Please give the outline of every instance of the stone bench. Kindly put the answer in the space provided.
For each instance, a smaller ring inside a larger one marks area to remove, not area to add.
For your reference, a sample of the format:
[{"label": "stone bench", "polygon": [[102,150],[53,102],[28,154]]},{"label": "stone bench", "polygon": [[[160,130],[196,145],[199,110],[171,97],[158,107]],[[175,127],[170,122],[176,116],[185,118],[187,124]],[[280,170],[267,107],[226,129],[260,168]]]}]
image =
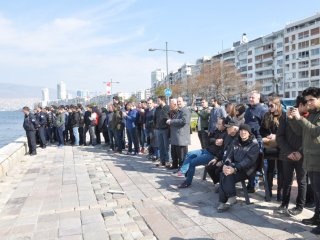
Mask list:
[{"label": "stone bench", "polygon": [[5,146],[0,149],[0,178],[7,176],[9,171],[19,165],[22,159],[25,155],[27,152],[27,138],[25,137],[20,137],[11,143]]}]

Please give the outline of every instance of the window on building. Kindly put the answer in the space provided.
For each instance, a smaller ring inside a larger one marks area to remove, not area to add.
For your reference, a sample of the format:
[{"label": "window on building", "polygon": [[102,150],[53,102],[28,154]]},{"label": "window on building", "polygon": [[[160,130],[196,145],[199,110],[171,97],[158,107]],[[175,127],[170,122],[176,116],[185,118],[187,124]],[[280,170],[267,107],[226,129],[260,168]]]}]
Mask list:
[{"label": "window on building", "polygon": [[289,43],[289,37],[286,37],[285,39],[285,43]]},{"label": "window on building", "polygon": [[312,80],[310,85],[312,86],[310,87],[319,87],[320,80]]},{"label": "window on building", "polygon": [[290,60],[290,56],[288,55],[285,56],[285,61],[289,61]]},{"label": "window on building", "polygon": [[294,44],[291,45],[291,49],[293,52],[296,48],[296,45]]},{"label": "window on building", "polygon": [[262,63],[257,64],[255,65],[256,69],[261,68],[263,66]]},{"label": "window on building", "polygon": [[309,37],[309,30],[303,32],[300,32],[298,35],[298,39],[302,39],[308,37]]},{"label": "window on building", "polygon": [[291,84],[292,88],[295,88],[296,86],[296,82],[292,82]]},{"label": "window on building", "polygon": [[319,66],[320,64],[320,59],[314,59],[312,60],[311,61],[311,67],[315,66]]},{"label": "window on building", "polygon": [[295,79],[296,77],[296,72],[293,72],[292,74],[292,78]]},{"label": "window on building", "polygon": [[291,40],[294,41],[296,38],[295,34],[291,36]]},{"label": "window on building", "polygon": [[291,93],[291,97],[294,98],[296,98],[297,97],[296,92],[297,91],[292,91]]},{"label": "window on building", "polygon": [[278,42],[280,43],[277,43],[277,48],[282,48],[283,47],[283,43],[282,42]]},{"label": "window on building", "polygon": [[309,72],[307,71],[300,71],[299,74],[299,78],[308,78],[309,74]]},{"label": "window on building", "polygon": [[285,52],[289,52],[289,46],[286,46],[285,48]]},{"label": "window on building", "polygon": [[249,58],[248,61],[248,63],[252,63],[252,58]]},{"label": "window on building", "polygon": [[305,88],[309,87],[309,81],[301,81],[299,82],[298,83],[298,87],[301,88]]},{"label": "window on building", "polygon": [[252,66],[248,66],[248,70],[252,70],[253,67]]},{"label": "window on building", "polygon": [[309,61],[302,61],[298,63],[298,68],[300,69],[304,68],[308,68],[309,66]]},{"label": "window on building", "polygon": [[311,36],[318,34],[319,34],[320,30],[319,32],[319,27],[312,29],[311,29],[310,33],[311,31]]},{"label": "window on building", "polygon": [[319,45],[320,39],[320,38],[314,38],[316,39],[312,39],[310,42],[311,47],[312,46]]},{"label": "window on building", "polygon": [[283,60],[281,59],[282,60],[277,60],[277,65],[282,65],[283,64]]},{"label": "window on building", "polygon": [[318,76],[320,75],[320,69],[315,69],[311,70],[311,77]]},{"label": "window on building", "polygon": [[292,59],[295,60],[296,58],[296,53],[292,54]]},{"label": "window on building", "polygon": [[317,49],[313,49],[311,50],[311,54],[312,56],[319,55],[320,53],[320,48],[315,48]]},{"label": "window on building", "polygon": [[252,55],[252,50],[250,50],[249,52],[248,50],[248,55]]},{"label": "window on building", "polygon": [[296,63],[292,63],[292,69],[296,69]]},{"label": "window on building", "polygon": [[283,69],[277,69],[277,74],[281,74],[283,71]]},{"label": "window on building", "polygon": [[283,52],[282,51],[278,51],[277,54],[277,56],[282,56],[283,54]]},{"label": "window on building", "polygon": [[303,41],[305,42],[300,42],[298,45],[298,49],[301,49],[309,47],[309,41]]},{"label": "window on building", "polygon": [[301,58],[308,58],[309,56],[309,51],[302,51],[304,52],[299,52],[298,57]]}]

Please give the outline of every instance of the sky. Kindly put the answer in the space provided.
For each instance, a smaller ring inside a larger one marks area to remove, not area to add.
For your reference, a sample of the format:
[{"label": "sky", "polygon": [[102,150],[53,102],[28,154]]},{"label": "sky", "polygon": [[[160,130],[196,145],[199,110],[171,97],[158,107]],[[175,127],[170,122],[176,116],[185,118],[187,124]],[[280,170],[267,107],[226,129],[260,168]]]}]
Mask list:
[{"label": "sky", "polygon": [[226,0],[222,1],[204,0],[193,1],[189,0],[65,0],[44,1],[40,0],[0,0],[0,83],[12,83],[22,85],[37,86],[55,88],[59,81],[66,82],[68,90],[74,90],[104,91],[104,81],[117,80],[120,84],[114,84],[113,91],[132,92],[150,87],[151,71],[158,68],[165,68],[165,52],[149,52],[148,48],[164,48],[167,40],[170,49],[185,51],[184,55],[169,53],[169,70],[175,70],[185,63],[193,63],[199,58],[213,55],[222,49],[231,47],[233,42],[240,40],[242,34],[246,33],[250,40],[284,28],[285,24],[311,16],[320,11],[320,0],[309,0],[302,3],[289,0],[280,0],[258,1],[252,0],[234,1]]}]

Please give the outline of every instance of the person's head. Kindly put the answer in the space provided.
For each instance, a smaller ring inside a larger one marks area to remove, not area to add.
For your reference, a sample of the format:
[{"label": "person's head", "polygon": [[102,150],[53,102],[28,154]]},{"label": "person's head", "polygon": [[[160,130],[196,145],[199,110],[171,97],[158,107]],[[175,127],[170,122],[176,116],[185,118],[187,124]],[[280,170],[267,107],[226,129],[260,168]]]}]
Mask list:
[{"label": "person's head", "polygon": [[260,103],[260,99],[261,97],[260,93],[256,91],[252,91],[251,93],[250,91],[249,98],[249,104],[253,106],[254,105],[256,105]]},{"label": "person's head", "polygon": [[224,131],[225,129],[225,118],[218,118],[218,120],[216,126],[219,131]]},{"label": "person's head", "polygon": [[212,98],[211,99],[211,104],[213,107],[217,107],[221,105],[221,102],[219,98],[215,97],[214,97]]},{"label": "person's head", "polygon": [[152,99],[150,97],[147,101],[147,105],[149,109],[153,109],[154,107],[154,103]]},{"label": "person's head", "polygon": [[113,99],[113,103],[115,104],[119,104],[120,101],[118,96],[114,96]]},{"label": "person's head", "polygon": [[319,109],[320,107],[320,88],[314,87],[310,87],[306,89],[302,92],[302,95],[305,99],[307,103],[308,109],[312,110]]},{"label": "person's head", "polygon": [[242,141],[245,141],[249,139],[250,135],[252,135],[251,129],[249,125],[245,124],[241,124],[243,125],[240,125],[239,129],[240,133],[240,137]]},{"label": "person's head", "polygon": [[229,118],[225,119],[224,127],[228,130],[227,131],[228,135],[233,136],[234,136],[238,133],[239,129],[239,125],[238,122],[237,122],[232,119]]},{"label": "person's head", "polygon": [[22,108],[22,112],[26,115],[29,115],[30,111],[29,107],[25,106]]},{"label": "person's head", "polygon": [[87,105],[86,108],[88,112],[92,112],[93,111],[93,107],[91,105]]},{"label": "person's head", "polygon": [[237,117],[241,116],[245,112],[246,108],[244,104],[237,104],[235,107],[235,113]]},{"label": "person's head", "polygon": [[295,105],[294,107],[298,109],[299,113],[302,115],[306,113],[307,113],[308,109],[307,102],[303,96],[299,95],[300,96],[297,96]]},{"label": "person's head", "polygon": [[128,112],[129,111],[133,109],[133,104],[131,102],[127,102],[125,106],[125,108]]},{"label": "person's head", "polygon": [[185,103],[182,97],[178,97],[177,100],[178,109],[179,107],[180,109],[184,107],[185,105]]},{"label": "person's head", "polygon": [[165,103],[166,99],[165,96],[158,96],[157,100],[158,104],[159,105],[163,106],[167,103]]},{"label": "person's head", "polygon": [[173,98],[171,99],[170,100],[170,109],[172,110],[176,110],[178,107],[177,103],[177,99]]},{"label": "person's head", "polygon": [[237,116],[236,115],[235,106],[236,105],[232,103],[228,103],[225,105],[226,113],[231,117]]},{"label": "person's head", "polygon": [[206,99],[202,98],[201,101],[201,105],[203,108],[207,108],[208,106],[208,101],[207,103]]},{"label": "person's head", "polygon": [[282,107],[281,100],[279,97],[275,97],[271,98],[270,96],[268,104],[268,108],[269,112],[273,114],[273,115],[277,115],[281,116],[282,111]]},{"label": "person's head", "polygon": [[79,110],[83,110],[83,107],[81,103],[77,104]]},{"label": "person's head", "polygon": [[51,111],[50,107],[45,107],[46,112],[50,112]]},{"label": "person's head", "polygon": [[147,107],[147,101],[143,100],[141,102],[141,108],[143,109],[147,109],[148,105]]},{"label": "person's head", "polygon": [[65,107],[62,105],[58,107],[58,111],[59,113],[63,113],[65,111]]},{"label": "person's head", "polygon": [[114,110],[114,105],[113,104],[109,104],[107,107],[107,108],[109,112],[113,112]]}]

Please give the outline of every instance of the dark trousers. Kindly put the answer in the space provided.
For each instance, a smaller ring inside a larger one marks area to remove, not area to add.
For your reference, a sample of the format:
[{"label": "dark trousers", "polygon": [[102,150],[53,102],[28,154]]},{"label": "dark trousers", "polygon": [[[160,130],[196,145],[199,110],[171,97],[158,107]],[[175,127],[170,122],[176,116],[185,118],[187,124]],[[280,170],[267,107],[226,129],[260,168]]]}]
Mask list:
[{"label": "dark trousers", "polygon": [[314,194],[315,211],[315,215],[318,217],[320,217],[320,182],[320,172],[308,172],[308,175],[310,179],[311,184]]},{"label": "dark trousers", "polygon": [[96,141],[97,144],[101,144],[101,132],[96,125],[95,129]]},{"label": "dark trousers", "polygon": [[244,171],[239,171],[235,174],[224,176],[226,175],[222,172],[221,171],[220,178],[219,199],[219,201],[222,203],[226,203],[228,199],[228,198],[236,196],[236,183],[244,180],[248,178],[248,177]]},{"label": "dark trousers", "polygon": [[38,131],[39,131],[40,146],[43,147],[45,147],[47,143],[46,142],[46,131],[45,127],[41,126]]},{"label": "dark trousers", "polygon": [[215,185],[217,183],[220,181],[220,177],[222,170],[222,166],[218,167],[215,163],[215,165],[207,165],[206,168],[207,172],[213,181]]},{"label": "dark trousers", "polygon": [[117,151],[122,152],[123,146],[124,142],[123,144],[123,131],[121,128],[120,130],[116,129],[115,132],[116,148]]},{"label": "dark trousers", "polygon": [[177,167],[181,167],[188,151],[188,147],[187,146],[183,146],[171,145],[171,151],[172,163],[172,167],[179,168]]},{"label": "dark trousers", "polygon": [[79,145],[83,145],[84,143],[84,134],[83,136],[84,132],[84,127],[79,127]]},{"label": "dark trousers", "polygon": [[48,127],[44,130],[46,130],[46,141],[50,143],[50,142],[53,143],[53,128],[52,127]]},{"label": "dark trousers", "polygon": [[34,153],[36,153],[36,131],[26,131],[26,133],[28,144],[29,154]]},{"label": "dark trousers", "polygon": [[115,136],[114,131],[116,130],[109,128],[108,129],[108,133],[110,148],[113,150],[115,150]]},{"label": "dark trousers", "polygon": [[104,139],[105,144],[108,145],[110,142],[108,132],[107,128],[106,130],[105,128],[102,132]]},{"label": "dark trousers", "polygon": [[162,164],[169,162],[169,135],[168,129],[158,129],[156,130],[157,138],[156,136],[157,140],[158,146],[160,153],[160,160]]},{"label": "dark trousers", "polygon": [[284,205],[288,207],[290,200],[291,187],[292,185],[293,179],[293,175],[294,171],[296,172],[296,176],[298,187],[298,192],[296,200],[296,207],[300,208],[301,209],[304,207],[306,199],[307,184],[306,177],[306,172],[303,168],[303,164],[302,160],[301,160],[297,162],[295,161],[284,161],[282,162],[283,172],[282,170],[283,176],[283,194],[282,205]]},{"label": "dark trousers", "polygon": [[56,131],[56,133],[58,141],[58,145],[61,146],[65,145],[64,144],[64,138],[63,134],[64,132],[64,128],[60,127],[59,129],[57,126]]},{"label": "dark trousers", "polygon": [[202,149],[206,149],[208,145],[208,134],[205,130],[202,130],[198,131],[198,136],[200,141],[201,147]]},{"label": "dark trousers", "polygon": [[267,178],[270,191],[270,196],[272,196],[273,179],[275,171],[276,166],[277,168],[277,190],[280,194],[283,187],[283,172],[282,161],[280,160],[267,160]]},{"label": "dark trousers", "polygon": [[134,151],[135,153],[139,153],[139,142],[137,133],[137,129],[136,128],[132,128],[128,129],[127,127],[128,146],[128,152],[132,153],[131,152],[133,151],[132,146],[133,143],[134,147]]}]

